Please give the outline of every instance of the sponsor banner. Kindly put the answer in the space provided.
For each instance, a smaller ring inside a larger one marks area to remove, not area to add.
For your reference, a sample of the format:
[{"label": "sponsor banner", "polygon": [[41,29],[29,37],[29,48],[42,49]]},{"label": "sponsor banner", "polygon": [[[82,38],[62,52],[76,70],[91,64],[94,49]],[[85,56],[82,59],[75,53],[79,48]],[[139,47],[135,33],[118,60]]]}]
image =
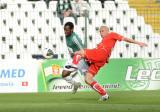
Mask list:
[{"label": "sponsor banner", "polygon": [[62,70],[63,70],[63,66],[65,62],[65,60],[59,60],[47,59],[45,60],[41,62],[40,61],[38,72],[38,91],[41,92],[53,91],[49,89],[51,87],[49,87],[50,85],[53,81],[54,80],[61,78]]},{"label": "sponsor banner", "polygon": [[[98,73],[95,77],[95,78],[105,89],[112,90],[153,90],[160,89],[160,59],[110,59],[109,63],[104,66]],[[42,62],[40,68],[39,66],[38,79],[38,91],[41,92],[47,91],[50,92],[68,92],[72,90],[73,86],[69,84],[64,80],[61,77],[63,66],[66,60],[46,60]],[[84,81],[84,76],[78,72],[73,75],[75,81],[81,82],[82,85],[79,91],[90,91],[91,89]]]},{"label": "sponsor banner", "polygon": [[25,92],[37,92],[37,63],[34,63],[32,59],[32,61],[26,60],[28,61],[13,61],[9,60],[11,61],[1,61],[0,68],[0,93],[8,93]]}]

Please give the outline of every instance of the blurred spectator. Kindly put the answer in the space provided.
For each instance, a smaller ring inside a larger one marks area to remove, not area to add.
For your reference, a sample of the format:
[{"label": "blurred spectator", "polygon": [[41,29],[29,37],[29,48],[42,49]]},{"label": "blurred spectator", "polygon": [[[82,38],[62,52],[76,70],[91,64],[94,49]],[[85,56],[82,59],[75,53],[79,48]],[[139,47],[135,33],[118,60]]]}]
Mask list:
[{"label": "blurred spectator", "polygon": [[73,14],[77,16],[76,17],[84,16],[87,17],[89,16],[89,11],[90,7],[88,3],[82,0],[74,0],[72,4],[72,6]]},{"label": "blurred spectator", "polygon": [[75,18],[74,13],[73,15],[72,10],[71,1],[69,0],[58,0],[57,5],[57,15],[60,19],[61,20],[61,24],[63,24],[63,21],[64,17],[68,17],[71,16]]}]

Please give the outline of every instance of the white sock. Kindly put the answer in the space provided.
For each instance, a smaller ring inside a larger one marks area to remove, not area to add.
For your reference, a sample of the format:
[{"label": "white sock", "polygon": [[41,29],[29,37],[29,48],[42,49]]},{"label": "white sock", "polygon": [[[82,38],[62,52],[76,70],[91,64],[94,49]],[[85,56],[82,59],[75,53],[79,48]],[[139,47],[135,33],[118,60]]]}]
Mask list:
[{"label": "white sock", "polygon": [[101,96],[107,98],[110,96],[107,94],[105,95]]},{"label": "white sock", "polygon": [[64,78],[67,82],[71,84],[75,84],[76,83],[71,76],[68,76]]}]

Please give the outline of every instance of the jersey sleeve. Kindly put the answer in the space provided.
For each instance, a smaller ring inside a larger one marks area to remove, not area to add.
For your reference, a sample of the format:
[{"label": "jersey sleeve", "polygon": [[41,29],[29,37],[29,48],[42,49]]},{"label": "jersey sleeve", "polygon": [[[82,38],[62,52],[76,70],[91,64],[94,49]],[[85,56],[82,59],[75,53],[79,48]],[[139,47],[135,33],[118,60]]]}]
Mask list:
[{"label": "jersey sleeve", "polygon": [[112,36],[115,40],[122,41],[123,37],[123,36],[117,33],[112,33],[113,36]]},{"label": "jersey sleeve", "polygon": [[73,43],[74,41],[75,47],[76,45],[79,50],[80,50],[84,48],[83,43],[82,45],[82,41],[78,36],[74,36],[73,39]]}]

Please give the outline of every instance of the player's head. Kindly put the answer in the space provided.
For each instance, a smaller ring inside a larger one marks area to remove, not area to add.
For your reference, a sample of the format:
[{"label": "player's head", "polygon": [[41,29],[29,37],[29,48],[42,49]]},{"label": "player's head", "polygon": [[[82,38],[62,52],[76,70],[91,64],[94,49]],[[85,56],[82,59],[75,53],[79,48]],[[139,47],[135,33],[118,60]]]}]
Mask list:
[{"label": "player's head", "polygon": [[109,31],[109,28],[106,26],[101,26],[100,29],[100,34],[103,39],[108,33]]},{"label": "player's head", "polygon": [[71,22],[67,22],[66,24],[65,22],[64,29],[65,35],[66,37],[71,35],[73,32],[74,28],[74,24]]}]

